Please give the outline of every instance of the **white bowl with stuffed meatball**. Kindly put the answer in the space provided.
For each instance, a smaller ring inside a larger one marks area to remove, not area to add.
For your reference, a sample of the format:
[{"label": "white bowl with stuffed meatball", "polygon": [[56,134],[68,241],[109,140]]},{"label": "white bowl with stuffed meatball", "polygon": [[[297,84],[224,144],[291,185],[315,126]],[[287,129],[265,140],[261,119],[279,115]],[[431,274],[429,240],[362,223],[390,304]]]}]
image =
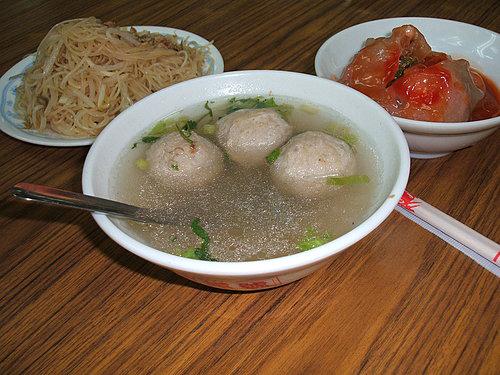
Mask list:
[{"label": "white bowl with stuffed meatball", "polygon": [[404,132],[413,158],[434,158],[470,146],[494,132],[500,124],[500,98],[498,90],[500,86],[500,34],[476,26],[450,20],[412,17],[376,20],[353,26],[334,35],[325,42],[317,52],[315,63],[316,74],[320,77],[332,79],[354,88],[375,100],[391,113]]},{"label": "white bowl with stuffed meatball", "polygon": [[360,240],[380,225],[395,207],[405,188],[409,172],[409,150],[402,132],[394,120],[382,107],[357,91],[335,82],[304,74],[278,71],[242,71],[195,79],[171,86],[143,99],[116,117],[96,139],[86,158],[82,179],[84,194],[114,199],[138,206],[169,209],[172,221],[168,225],[137,223],[93,213],[96,223],[122,247],[147,260],[169,269],[190,280],[216,288],[245,291],[272,288],[292,282],[331,262],[337,254]]}]

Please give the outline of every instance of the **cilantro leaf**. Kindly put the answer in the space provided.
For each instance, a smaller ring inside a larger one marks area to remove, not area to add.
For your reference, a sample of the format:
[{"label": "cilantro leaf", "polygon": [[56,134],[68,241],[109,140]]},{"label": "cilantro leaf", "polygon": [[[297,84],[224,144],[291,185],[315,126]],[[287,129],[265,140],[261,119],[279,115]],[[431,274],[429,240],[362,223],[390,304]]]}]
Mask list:
[{"label": "cilantro leaf", "polygon": [[217,261],[208,254],[210,239],[208,234],[200,224],[200,219],[196,218],[191,221],[191,228],[194,234],[201,238],[202,242],[200,246],[194,249],[194,253],[197,257],[197,259],[209,261]]},{"label": "cilantro leaf", "polygon": [[401,56],[399,61],[399,65],[394,77],[386,86],[387,87],[391,86],[396,80],[402,76],[403,76],[405,70],[414,65],[419,61],[415,57],[409,56]]},{"label": "cilantro leaf", "polygon": [[186,141],[192,145],[194,145],[194,141],[190,138],[193,130],[197,127],[197,122],[192,120],[187,120],[183,126],[181,128],[179,124],[176,124],[176,127],[180,134]]},{"label": "cilantro leaf", "polygon": [[365,175],[352,175],[350,176],[331,176],[326,178],[326,183],[333,186],[355,185],[360,184],[365,184],[370,182],[369,176]]},{"label": "cilantro leaf", "polygon": [[197,122],[193,120],[187,120],[185,124],[182,128],[183,129],[187,131],[191,131],[197,128]]},{"label": "cilantro leaf", "polygon": [[157,141],[160,137],[158,136],[144,136],[146,137],[142,137],[141,141],[145,143],[153,143]]},{"label": "cilantro leaf", "polygon": [[281,116],[285,118],[289,114],[291,107],[287,105],[278,105],[273,97],[266,98],[259,96],[251,98],[242,98],[238,99],[234,97],[229,99],[228,103],[227,114],[234,112],[241,109],[251,109],[268,108],[272,108],[276,110]]},{"label": "cilantro leaf", "polygon": [[211,118],[213,119],[213,111],[211,107],[210,109],[209,103],[207,100],[204,106],[208,111]]},{"label": "cilantro leaf", "polygon": [[216,261],[216,259],[209,255],[208,248],[209,248],[210,238],[208,234],[200,224],[200,219],[194,218],[191,223],[191,228],[194,234],[202,240],[201,244],[197,247],[190,247],[181,253],[180,252],[180,256],[187,258],[200,260],[211,261]]},{"label": "cilantro leaf", "polygon": [[400,58],[398,69],[395,74],[395,80],[399,78],[403,75],[405,70],[410,67],[417,63],[417,59],[411,56],[406,56]]}]

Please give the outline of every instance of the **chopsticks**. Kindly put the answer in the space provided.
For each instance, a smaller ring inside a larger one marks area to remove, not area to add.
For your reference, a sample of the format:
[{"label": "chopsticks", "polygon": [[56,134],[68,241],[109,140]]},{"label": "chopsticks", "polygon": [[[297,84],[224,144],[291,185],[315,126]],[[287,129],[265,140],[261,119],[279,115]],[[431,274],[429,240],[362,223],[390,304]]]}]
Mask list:
[{"label": "chopsticks", "polygon": [[500,245],[491,240],[436,208],[405,191],[398,204],[396,210],[431,232],[435,234],[473,259],[498,277],[500,276]]}]

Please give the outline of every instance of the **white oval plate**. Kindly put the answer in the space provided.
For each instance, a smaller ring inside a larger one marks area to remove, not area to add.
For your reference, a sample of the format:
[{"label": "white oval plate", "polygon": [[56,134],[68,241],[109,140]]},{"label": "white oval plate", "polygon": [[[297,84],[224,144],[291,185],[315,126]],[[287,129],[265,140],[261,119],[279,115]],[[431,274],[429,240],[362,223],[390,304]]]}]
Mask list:
[{"label": "white oval plate", "polygon": [[[14,105],[16,97],[16,89],[21,83],[23,72],[32,65],[35,59],[35,54],[31,54],[23,59],[6,72],[0,79],[0,130],[14,138],[30,143],[39,145],[65,147],[90,145],[94,142],[95,138],[76,138],[66,137],[56,133],[40,133],[36,131],[24,128],[23,122],[14,109]],[[205,39],[195,34],[186,31],[173,28],[153,26],[134,26],[137,31],[146,31],[155,32],[166,35],[174,34],[181,38],[186,39],[192,44],[197,45],[208,45],[209,53],[205,62],[206,68],[205,75],[218,74],[224,72],[224,64],[222,56],[215,46]]]}]

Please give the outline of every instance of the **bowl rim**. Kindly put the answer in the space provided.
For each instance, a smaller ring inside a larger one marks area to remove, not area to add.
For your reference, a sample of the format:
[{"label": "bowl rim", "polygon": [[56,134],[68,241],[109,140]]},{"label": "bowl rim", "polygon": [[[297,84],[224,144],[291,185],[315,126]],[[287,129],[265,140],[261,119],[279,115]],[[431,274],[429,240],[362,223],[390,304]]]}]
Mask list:
[{"label": "bowl rim", "polygon": [[[307,251],[286,256],[262,260],[238,262],[214,262],[185,258],[155,249],[137,240],[123,231],[104,214],[91,213],[100,228],[112,239],[127,250],[149,261],[175,271],[198,274],[224,277],[257,276],[269,275],[307,268],[328,258],[357,242],[371,232],[383,222],[394,209],[405,189],[408,180],[410,167],[410,156],[408,146],[402,131],[392,117],[378,104],[366,96],[351,88],[333,81],[307,74],[287,71],[267,70],[245,70],[205,76],[186,81],[170,86],[144,98],[118,115],[115,119],[124,117],[140,105],[146,105],[157,97],[161,97],[184,86],[191,86],[196,87],[200,81],[212,81],[224,77],[237,78],[243,76],[261,75],[265,77],[270,76],[277,76],[281,79],[293,79],[293,77],[305,77],[305,79],[322,80],[348,91],[370,105],[385,118],[384,125],[394,138],[397,144],[397,153],[401,161],[397,170],[395,182],[390,188],[391,193],[368,218],[347,233],[326,244]],[[82,186],[84,194],[94,195],[92,169],[98,162],[96,155],[105,143],[106,135],[116,121],[112,120],[97,138],[89,151],[85,160],[82,176]]]},{"label": "bowl rim", "polygon": [[394,116],[393,117],[403,130],[415,133],[430,134],[456,134],[473,133],[478,132],[499,126],[500,124],[500,115],[491,118],[480,120],[465,122],[428,122],[410,119]]},{"label": "bowl rim", "polygon": [[[480,131],[495,127],[500,125],[500,115],[487,119],[463,122],[435,122],[415,120],[394,116],[392,116],[401,127],[405,130],[420,133],[459,134]],[[350,26],[330,36],[319,48],[315,56],[315,74],[319,77],[329,79],[320,67],[320,60],[327,50],[330,44],[337,38],[342,35],[352,33],[356,31],[356,29],[370,24],[374,25],[391,21],[397,23],[401,22],[406,23],[411,23],[411,21],[420,21],[442,23],[454,24],[462,27],[474,29],[483,33],[495,34],[500,40],[500,34],[494,31],[475,25],[453,20],[430,17],[392,17],[368,21]]]}]

